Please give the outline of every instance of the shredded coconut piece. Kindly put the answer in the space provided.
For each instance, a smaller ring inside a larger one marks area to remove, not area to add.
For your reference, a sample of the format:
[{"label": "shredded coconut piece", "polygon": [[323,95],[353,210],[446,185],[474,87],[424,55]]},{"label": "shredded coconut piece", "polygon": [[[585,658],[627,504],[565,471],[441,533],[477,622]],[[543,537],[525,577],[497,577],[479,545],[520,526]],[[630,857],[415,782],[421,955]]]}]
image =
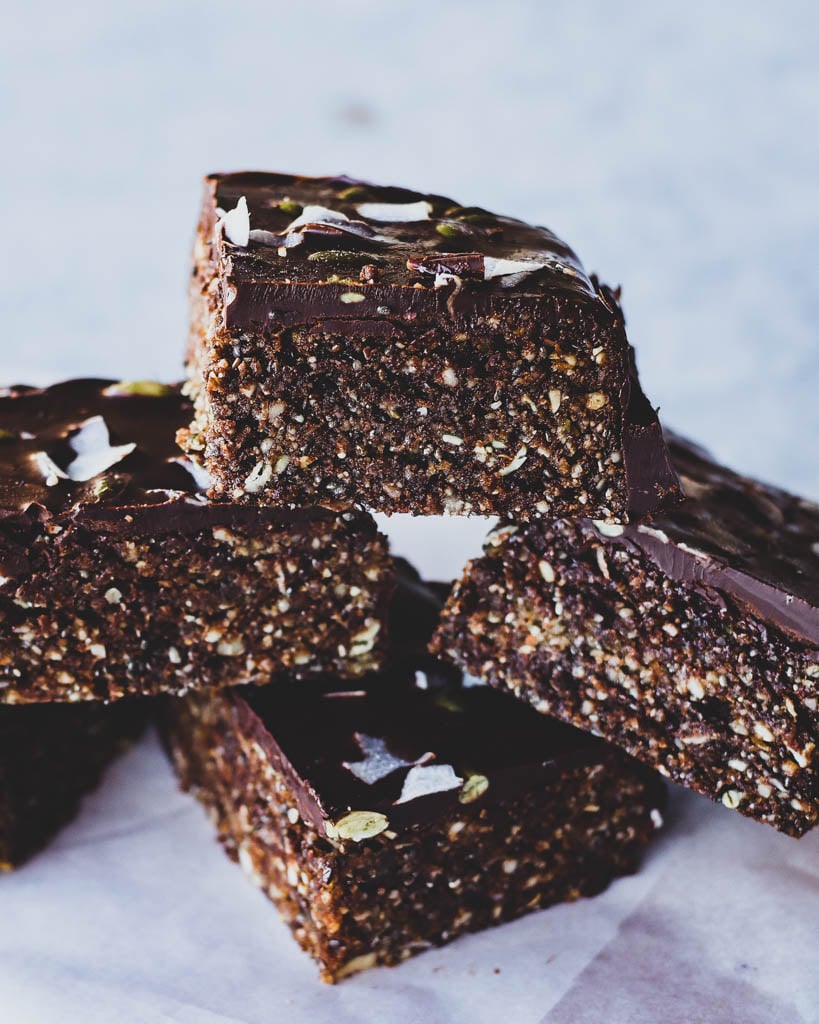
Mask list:
[{"label": "shredded coconut piece", "polygon": [[398,769],[423,764],[435,757],[431,752],[426,752],[414,761],[408,761],[389,752],[383,739],[370,736],[364,733],[356,732],[355,737],[359,747],[365,756],[363,760],[355,762],[342,762],[343,766],[359,779],[369,785],[373,784]]},{"label": "shredded coconut piece", "polygon": [[396,804],[404,803],[431,794],[448,791],[460,787],[463,781],[455,772],[451,765],[431,765],[429,766],[416,766],[410,769],[404,781],[401,794]]},{"label": "shredded coconut piece", "polygon": [[551,263],[537,260],[518,260],[500,259],[484,256],[484,279],[488,280],[497,277],[520,274],[529,274],[543,269],[551,265]]},{"label": "shredded coconut piece", "polygon": [[326,224],[333,225],[350,223],[350,219],[343,213],[318,205],[309,205],[304,207],[302,213],[289,224],[285,233],[289,233],[309,224]]},{"label": "shredded coconut piece", "polygon": [[403,223],[420,221],[429,219],[432,211],[432,206],[428,201],[422,200],[417,202],[403,203],[363,203],[355,207],[360,216],[381,222]]},{"label": "shredded coconut piece", "polygon": [[118,446],[111,446],[109,431],[104,419],[99,415],[90,418],[83,423],[69,441],[69,445],[76,455],[75,459],[66,467],[66,476],[72,480],[80,482],[89,480],[101,473],[120,461],[136,449],[134,442]]},{"label": "shredded coconut piece", "polygon": [[238,201],[236,207],[224,213],[217,223],[217,228],[221,227],[227,240],[233,244],[242,247],[247,247],[250,236],[250,217],[246,197],[242,196]]}]

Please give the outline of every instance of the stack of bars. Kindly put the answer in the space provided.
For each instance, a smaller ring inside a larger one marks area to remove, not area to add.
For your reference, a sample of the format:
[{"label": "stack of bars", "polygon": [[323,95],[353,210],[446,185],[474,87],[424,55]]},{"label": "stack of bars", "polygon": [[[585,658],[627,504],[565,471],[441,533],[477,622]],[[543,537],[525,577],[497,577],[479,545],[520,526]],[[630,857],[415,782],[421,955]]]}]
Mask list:
[{"label": "stack of bars", "polygon": [[[207,806],[226,850],[269,896],[329,982],[550,904],[600,892],[614,877],[632,872],[662,820],[664,775],[795,836],[815,825],[819,811],[814,755],[819,721],[819,508],[719,467],[701,450],[663,432],[639,384],[616,293],[586,274],[574,253],[550,232],[437,196],[337,179],[250,173],[208,177],[195,245],[186,385],[81,380],[42,389],[14,387],[0,396],[0,701],[0,731],[11,738],[0,747],[0,862],[13,867],[47,841],[110,759],[154,711],[181,782]],[[423,582],[408,564],[392,558],[370,512],[498,516],[484,552],[454,585]]]}]

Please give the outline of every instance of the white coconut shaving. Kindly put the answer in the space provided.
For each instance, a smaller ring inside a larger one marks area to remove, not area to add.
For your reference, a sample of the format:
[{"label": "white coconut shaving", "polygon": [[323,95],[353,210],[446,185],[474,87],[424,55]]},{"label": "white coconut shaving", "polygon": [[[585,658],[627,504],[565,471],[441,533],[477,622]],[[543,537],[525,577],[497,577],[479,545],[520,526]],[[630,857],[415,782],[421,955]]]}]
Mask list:
[{"label": "white coconut shaving", "polygon": [[428,220],[432,212],[432,205],[424,200],[406,203],[362,203],[356,207],[358,214],[364,218],[380,222],[407,223]]},{"label": "white coconut shaving", "polygon": [[359,779],[370,786],[399,768],[406,767],[415,763],[395,756],[389,752],[383,739],[356,732],[355,738],[362,752],[365,756],[363,760],[356,762],[342,762],[343,766]]},{"label": "white coconut shaving", "polygon": [[553,264],[538,260],[520,260],[500,259],[484,256],[484,280],[513,275],[526,275],[547,268]]},{"label": "white coconut shaving", "polygon": [[225,238],[233,244],[242,247],[247,247],[250,237],[250,217],[246,197],[241,196],[233,209],[223,213],[217,223],[217,227],[223,230]]},{"label": "white coconut shaving", "polygon": [[104,419],[99,415],[87,419],[69,440],[69,444],[76,456],[66,468],[65,475],[73,481],[82,482],[87,481],[102,473],[134,451],[136,447],[135,442],[111,447],[109,431]]},{"label": "white coconut shaving", "polygon": [[350,223],[350,218],[340,212],[318,205],[308,205],[303,208],[302,213],[291,222],[286,229],[287,234],[294,232],[307,225],[313,224],[341,225]]},{"label": "white coconut shaving", "polygon": [[355,739],[361,751],[365,756],[363,760],[354,762],[341,762],[344,767],[364,783],[371,785],[400,768],[422,765],[434,758],[434,754],[428,751],[415,760],[406,760],[396,756],[389,751],[384,740],[364,733],[356,732]]},{"label": "white coconut shaving", "polygon": [[400,796],[396,804],[406,803],[424,796],[447,791],[460,787],[463,781],[455,772],[451,765],[431,765],[427,766],[414,766],[406,775]]}]

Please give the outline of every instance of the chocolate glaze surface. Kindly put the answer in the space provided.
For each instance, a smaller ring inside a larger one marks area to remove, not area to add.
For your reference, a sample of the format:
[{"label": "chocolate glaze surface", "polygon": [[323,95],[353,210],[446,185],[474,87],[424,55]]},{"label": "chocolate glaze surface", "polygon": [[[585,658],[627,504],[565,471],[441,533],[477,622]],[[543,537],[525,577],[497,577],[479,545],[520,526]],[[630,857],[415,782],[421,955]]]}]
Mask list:
[{"label": "chocolate glaze surface", "polygon": [[627,526],[615,537],[609,527],[600,534],[610,543],[629,543],[639,548],[672,578],[716,590],[749,607],[754,614],[810,645],[819,645],[819,506],[778,489],[742,476],[714,462],[707,452],[669,431],[665,434],[674,467],[678,472],[687,500],[680,506],[655,518],[650,525]]},{"label": "chocolate glaze surface", "polygon": [[[294,687],[242,688],[227,695],[235,703],[243,730],[254,734],[278,769],[284,773],[298,802],[300,813],[324,835],[328,824],[355,810],[383,813],[393,827],[403,827],[458,813],[467,779],[481,777],[487,786],[478,799],[488,801],[511,799],[560,774],[568,764],[596,763],[606,757],[606,746],[593,737],[542,715],[508,695],[481,685],[465,686],[457,670],[434,661],[425,651],[448,587],[423,584],[405,562],[399,565],[399,582],[391,614],[391,664],[382,672],[367,676],[354,690],[330,679]],[[414,769],[451,767],[450,781],[461,780],[451,787],[401,801],[407,777]],[[392,768],[370,783],[359,776],[368,766],[375,771]]]},{"label": "chocolate glaze surface", "polygon": [[[80,522],[106,532],[159,533],[200,530],[209,526],[269,522],[286,526],[335,516],[322,509],[260,509],[208,501],[205,494],[210,481],[176,445],[176,431],[191,419],[191,406],[178,387],[148,382],[118,382],[100,379],[75,379],[39,389],[22,385],[0,390],[0,576],[15,576],[28,571],[27,545],[45,522],[66,520]],[[370,521],[368,516],[351,513],[345,515],[363,529]]]},{"label": "chocolate glaze surface", "polygon": [[[309,177],[259,172],[212,175],[206,181],[214,230],[219,212],[233,210],[244,196],[247,203],[251,235],[244,246],[224,237],[223,256],[229,263],[229,276],[238,293],[226,309],[228,327],[265,321],[271,308],[281,312],[308,308],[316,314],[379,315],[379,307],[389,306],[389,313],[429,312],[444,315],[477,311],[490,306],[492,295],[506,302],[515,295],[538,296],[552,291],[596,302],[613,314],[611,299],[602,296],[597,283],[586,274],[574,252],[549,230],[473,207],[465,208],[445,196],[427,195],[401,188],[379,186],[345,177]],[[351,283],[361,282],[358,301],[344,302],[340,296],[351,293]],[[522,266],[500,264],[496,261],[514,261]]]}]

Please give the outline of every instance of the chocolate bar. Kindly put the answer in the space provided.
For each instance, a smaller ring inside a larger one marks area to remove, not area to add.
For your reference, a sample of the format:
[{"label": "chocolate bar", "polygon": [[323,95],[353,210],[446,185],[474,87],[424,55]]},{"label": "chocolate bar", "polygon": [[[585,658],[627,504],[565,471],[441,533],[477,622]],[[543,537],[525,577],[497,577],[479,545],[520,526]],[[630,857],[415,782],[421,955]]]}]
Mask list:
[{"label": "chocolate bar", "polygon": [[166,739],[183,786],[194,791],[210,813],[226,851],[273,900],[302,948],[318,961],[321,977],[329,982],[378,964],[392,965],[420,951],[549,905],[600,892],[614,877],[635,871],[646,843],[660,825],[665,791],[657,776],[617,750],[485,686],[470,686],[423,651],[440,609],[440,598],[403,569],[391,618],[391,653],[386,668],[351,687],[331,678],[293,687],[246,687],[214,693],[195,693],[166,705]]},{"label": "chocolate bar", "polygon": [[377,511],[503,515],[524,519],[582,514],[601,519],[639,520],[679,495],[656,416],[640,388],[616,293],[588,275],[573,252],[551,232],[443,197],[338,178],[308,178],[282,174],[244,173],[208,176],[194,254],[188,371],[196,413],[181,442],[204,463],[214,482],[212,496],[242,502],[297,506],[314,503],[335,508],[363,505]]},{"label": "chocolate bar", "polygon": [[783,491],[743,477],[715,463],[707,453],[676,437],[669,446],[688,501],[649,524],[621,526],[587,520],[501,526],[489,536],[484,556],[470,564],[452,592],[433,649],[547,713],[604,737],[674,780],[743,813],[797,837],[813,827],[819,817],[819,779],[816,756],[819,715],[819,507]]},{"label": "chocolate bar", "polygon": [[314,507],[296,510],[260,509],[207,500],[203,472],[176,447],[175,433],[191,415],[190,405],[175,388],[148,382],[77,380],[42,389],[16,387],[0,393],[0,702],[112,699],[131,694],[183,693],[191,687],[218,687],[279,677],[298,678],[327,671],[354,678],[379,666],[383,647],[382,623],[392,585],[392,570],[384,540],[366,513],[336,513]]}]

